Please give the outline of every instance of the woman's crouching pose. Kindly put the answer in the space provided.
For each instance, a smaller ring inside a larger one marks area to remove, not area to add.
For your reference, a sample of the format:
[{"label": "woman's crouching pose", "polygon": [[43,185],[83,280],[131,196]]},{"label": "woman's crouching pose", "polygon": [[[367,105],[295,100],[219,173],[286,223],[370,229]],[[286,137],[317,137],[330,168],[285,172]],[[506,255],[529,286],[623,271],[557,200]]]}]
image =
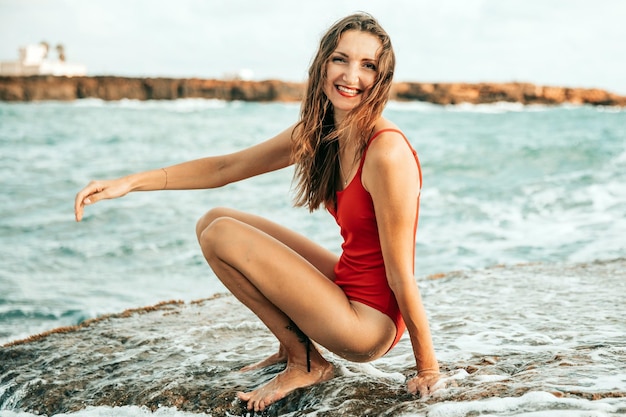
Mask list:
[{"label": "woman's crouching pose", "polygon": [[232,154],[209,157],[113,180],[93,181],[77,194],[75,204],[76,220],[82,220],[84,206],[101,200],[120,197],[132,191],[170,189],[202,189],[218,187],[295,164],[296,206],[306,206],[311,211],[323,206],[337,221],[343,238],[342,253],[338,256],[302,235],[261,217],[225,208],[214,208],[198,221],[196,232],[203,254],[216,275],[233,294],[259,317],[280,342],[278,352],[266,359],[243,369],[249,370],[284,362],[287,367],[262,388],[238,396],[252,409],[259,411],[298,388],[309,386],[333,378],[333,367],[316,348],[316,344],[350,361],[363,362],[380,358],[394,346],[407,328],[417,364],[417,375],[408,381],[408,391],[429,395],[439,378],[439,369],[433,347],[427,318],[414,276],[414,255],[421,183],[421,173],[417,155],[401,131],[381,114],[389,97],[395,62],[390,39],[374,18],[366,14],[354,14],[339,21],[324,35],[309,71],[308,86],[298,122],[267,141]]}]

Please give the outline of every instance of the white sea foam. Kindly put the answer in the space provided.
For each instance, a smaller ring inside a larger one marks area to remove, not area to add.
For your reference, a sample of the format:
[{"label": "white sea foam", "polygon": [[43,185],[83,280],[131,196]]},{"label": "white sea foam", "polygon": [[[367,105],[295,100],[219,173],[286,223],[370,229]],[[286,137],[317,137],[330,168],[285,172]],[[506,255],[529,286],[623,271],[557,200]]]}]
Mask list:
[{"label": "white sea foam", "polygon": [[[564,398],[558,398],[548,392],[530,392],[520,397],[498,398],[485,399],[478,401],[435,404],[429,408],[428,417],[464,417],[469,415],[494,416],[504,416],[529,417],[533,416],[560,417],[571,416],[578,417],[595,416],[599,417],[606,416],[617,411],[617,407],[609,402]],[[542,411],[530,411],[538,408]],[[411,416],[407,413],[406,417]]]},{"label": "white sea foam", "polygon": [[107,103],[106,101],[101,99],[95,98],[85,98],[87,99],[83,99],[72,101],[71,104],[72,106],[77,107],[104,107]]},{"label": "white sea foam", "polygon": [[394,381],[398,383],[404,383],[405,379],[404,375],[398,372],[387,372],[371,363],[347,363],[343,362],[338,362],[338,373],[344,376],[367,375],[373,377],[386,379]]},{"label": "white sea foam", "polygon": [[437,112],[441,111],[442,107],[438,105],[426,102],[414,101],[390,101],[387,106],[387,108],[393,111],[412,112]]},{"label": "white sea foam", "polygon": [[392,111],[411,112],[421,113],[444,112],[474,113],[497,114],[512,112],[542,112],[557,109],[578,109],[582,106],[570,104],[554,105],[532,104],[526,105],[522,103],[514,102],[505,102],[503,101],[491,103],[481,103],[477,104],[469,103],[462,103],[445,105],[441,105],[428,102],[412,101],[390,101],[387,107]]},{"label": "white sea foam", "polygon": [[223,100],[195,98],[185,98],[187,99],[163,100],[150,100],[144,101],[128,99],[124,99],[117,101],[107,102],[107,106],[130,109],[141,110],[152,110],[159,109],[182,113],[199,111],[209,109],[222,109],[229,106],[229,102]]},{"label": "white sea foam", "polygon": [[597,108],[599,112],[614,113],[621,113],[626,112],[626,107],[616,106],[598,106]]},{"label": "white sea foam", "polygon": [[[231,102],[215,99],[193,98],[189,98],[169,100],[149,100],[125,99],[110,101],[93,98],[87,98],[73,101],[67,104],[61,103],[57,104],[79,108],[113,108],[151,111],[157,109],[183,113],[200,111],[208,109],[223,109],[230,105],[236,105]],[[43,105],[54,105],[54,102],[47,102]]]},{"label": "white sea foam", "polygon": [[[425,413],[403,413],[398,415],[404,417],[419,417],[427,415],[431,417],[464,417],[468,415],[478,414],[491,417],[500,416],[523,417],[605,417],[614,415],[618,407],[610,401],[597,401],[558,399],[547,393],[536,392],[527,394],[520,398],[506,398],[488,399],[476,402],[466,402],[435,404],[429,407]],[[210,414],[184,412],[172,407],[162,407],[153,412],[145,407],[130,406],[116,407],[96,407],[90,406],[83,410],[70,413],[55,414],[55,417],[140,417],[144,416],[163,417],[173,417],[210,416]],[[0,413],[0,417],[35,417],[39,415],[26,412],[3,410]],[[323,407],[323,403],[320,409],[309,415],[317,415],[333,411],[333,406]],[[525,409],[533,409],[540,405],[543,409],[539,411],[525,411]]]},{"label": "white sea foam", "polygon": [[617,164],[622,164],[626,163],[626,150],[625,150],[619,154],[613,161]]},{"label": "white sea foam", "polygon": [[[494,114],[513,112],[520,112],[530,109],[522,103],[512,102],[496,102],[494,103],[486,104],[480,103],[482,104],[463,103],[451,105],[445,105],[446,111],[459,112],[483,113]],[[532,109],[536,111],[544,108],[540,106],[533,106]]]}]

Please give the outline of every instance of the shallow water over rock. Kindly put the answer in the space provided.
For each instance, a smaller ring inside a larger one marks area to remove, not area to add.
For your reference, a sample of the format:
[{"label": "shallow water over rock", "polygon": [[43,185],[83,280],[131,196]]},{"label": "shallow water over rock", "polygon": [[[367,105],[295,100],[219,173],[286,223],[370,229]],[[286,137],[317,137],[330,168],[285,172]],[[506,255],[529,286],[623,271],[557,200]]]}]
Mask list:
[{"label": "shallow water over rock", "polygon": [[[336,367],[336,378],[313,387],[299,390],[267,409],[265,415],[368,416],[464,416],[486,414],[529,416],[538,411],[547,416],[620,415],[626,411],[626,259],[575,265],[529,264],[433,276],[420,282],[446,384],[430,398],[420,399],[405,392],[405,379],[412,374],[414,363],[407,335],[387,356],[370,364],[353,364],[326,353]],[[141,406],[153,411],[164,408],[214,416],[248,414],[243,404],[236,399],[236,391],[252,389],[273,377],[282,366],[244,373],[237,370],[274,352],[278,345],[262,324],[231,296],[225,295],[190,303],[172,301],[100,318],[9,344],[0,349],[0,412],[11,410],[37,414],[80,413],[88,407],[116,407]]]}]

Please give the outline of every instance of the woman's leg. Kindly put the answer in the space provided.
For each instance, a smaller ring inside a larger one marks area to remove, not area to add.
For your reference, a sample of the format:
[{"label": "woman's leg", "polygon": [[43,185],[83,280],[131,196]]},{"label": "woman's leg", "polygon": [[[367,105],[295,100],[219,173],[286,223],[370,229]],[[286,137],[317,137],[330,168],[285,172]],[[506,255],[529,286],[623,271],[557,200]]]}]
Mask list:
[{"label": "woman's leg", "polygon": [[[341,290],[323,273],[300,253],[311,254],[319,253],[314,248],[305,247],[298,251],[264,231],[233,217],[215,217],[204,229],[199,231],[199,239],[204,255],[216,274],[228,289],[260,318],[279,340],[287,355],[287,368],[266,386],[247,394],[241,394],[240,398],[248,402],[248,407],[260,410],[297,388],[310,385],[331,378],[331,367],[314,348],[310,352],[311,372],[307,372],[307,350],[293,324],[306,335],[335,353],[354,360],[366,360],[381,356],[387,349],[395,335],[395,327],[389,318],[377,311],[361,305],[352,305]],[[311,257],[319,262],[316,256]]]},{"label": "woman's leg", "polygon": [[230,208],[220,207],[212,209],[199,219],[196,226],[196,232],[199,240],[201,235],[208,225],[218,218],[225,217],[232,218],[240,221],[262,231],[276,239],[296,252],[314,266],[330,280],[334,280],[334,267],[340,258],[337,255],[306,237],[294,231],[262,217]]},{"label": "woman's leg", "polygon": [[[314,242],[308,238],[294,231],[262,217],[230,208],[218,207],[210,210],[197,221],[196,232],[199,240],[202,233],[207,226],[214,220],[221,217],[229,217],[238,220],[262,231],[268,234],[294,250],[319,270],[330,279],[334,281],[334,267],[338,260],[338,256],[332,252]],[[287,355],[285,347],[281,344],[279,347],[278,352],[259,362],[243,367],[240,371],[249,371],[273,365],[279,363],[283,363],[287,362]]]}]

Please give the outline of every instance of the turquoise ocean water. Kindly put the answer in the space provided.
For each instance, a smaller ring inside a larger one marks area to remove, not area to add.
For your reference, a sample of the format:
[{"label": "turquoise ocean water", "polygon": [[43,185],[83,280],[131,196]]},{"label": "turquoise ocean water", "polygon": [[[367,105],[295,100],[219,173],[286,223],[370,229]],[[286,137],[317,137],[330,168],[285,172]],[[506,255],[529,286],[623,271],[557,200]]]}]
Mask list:
[{"label": "turquoise ocean water", "polygon": [[[194,300],[224,291],[206,264],[195,241],[194,229],[197,218],[213,206],[229,206],[263,215],[295,229],[338,252],[340,244],[338,229],[329,214],[291,207],[291,168],[215,190],[135,193],[115,201],[107,201],[88,207],[82,224],[73,220],[73,195],[91,179],[113,177],[200,157],[233,151],[259,142],[279,132],[298,117],[298,104],[264,104],[194,100],[151,102],[85,100],[67,103],[56,102],[0,104],[0,344],[101,315],[171,299]],[[416,249],[416,276],[419,282],[434,274],[524,263],[569,264],[626,258],[626,110],[580,106],[528,107],[513,104],[438,106],[422,103],[390,103],[385,114],[403,129],[420,155],[424,177],[421,214]],[[559,303],[554,306],[563,315],[571,305]],[[614,323],[613,332],[626,332],[624,323]],[[624,299],[624,285],[617,287],[616,297]],[[623,283],[626,272],[614,277]]]}]

